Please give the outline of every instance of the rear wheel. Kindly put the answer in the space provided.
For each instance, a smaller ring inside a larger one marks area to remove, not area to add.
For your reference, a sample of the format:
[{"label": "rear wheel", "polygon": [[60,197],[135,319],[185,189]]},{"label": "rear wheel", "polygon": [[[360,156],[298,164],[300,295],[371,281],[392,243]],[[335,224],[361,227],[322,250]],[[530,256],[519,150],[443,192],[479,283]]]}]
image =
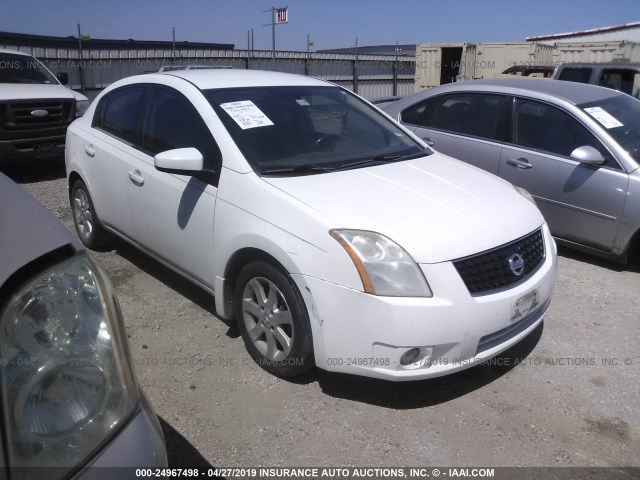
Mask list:
[{"label": "rear wheel", "polygon": [[264,369],[277,376],[290,377],[298,375],[313,367],[313,350],[309,319],[304,303],[298,290],[288,274],[265,262],[252,262],[241,271],[236,282],[234,303],[237,322],[247,350],[253,359]]},{"label": "rear wheel", "polygon": [[102,226],[96,214],[93,203],[86,186],[81,180],[77,180],[72,186],[71,197],[71,206],[75,227],[81,242],[87,247],[92,249],[107,244],[109,239],[109,236]]}]

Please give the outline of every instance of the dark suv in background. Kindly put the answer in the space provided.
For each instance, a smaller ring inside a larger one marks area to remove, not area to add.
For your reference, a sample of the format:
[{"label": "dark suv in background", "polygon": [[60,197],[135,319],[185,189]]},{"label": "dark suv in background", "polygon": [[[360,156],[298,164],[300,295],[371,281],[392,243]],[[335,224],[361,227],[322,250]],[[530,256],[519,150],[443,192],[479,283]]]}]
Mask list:
[{"label": "dark suv in background", "polygon": [[562,80],[575,82],[592,84],[614,89],[628,94],[636,98],[640,98],[640,63],[567,63],[557,66],[552,78],[555,80]]}]

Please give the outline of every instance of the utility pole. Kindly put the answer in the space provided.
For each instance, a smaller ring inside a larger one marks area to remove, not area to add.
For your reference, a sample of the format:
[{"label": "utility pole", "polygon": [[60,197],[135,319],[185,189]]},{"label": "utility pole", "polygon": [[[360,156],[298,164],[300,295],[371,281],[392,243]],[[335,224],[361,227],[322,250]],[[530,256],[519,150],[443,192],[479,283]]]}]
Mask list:
[{"label": "utility pole", "polygon": [[396,39],[395,47],[394,52],[395,50],[395,61],[393,65],[393,96],[397,96],[398,92],[398,56],[401,49],[398,46],[398,42]]},{"label": "utility pole", "polygon": [[355,53],[353,65],[353,92],[357,94],[358,92],[358,37],[356,37],[355,40]]},{"label": "utility pole", "polygon": [[173,27],[172,30],[172,65],[175,66],[176,60],[176,55],[175,36],[175,27]]},{"label": "utility pole", "polygon": [[85,79],[84,63],[83,56],[82,43],[82,39],[80,23],[78,23],[77,26],[78,31],[79,53],[79,58],[80,62],[79,69],[80,74],[81,92],[84,95],[86,90]]}]

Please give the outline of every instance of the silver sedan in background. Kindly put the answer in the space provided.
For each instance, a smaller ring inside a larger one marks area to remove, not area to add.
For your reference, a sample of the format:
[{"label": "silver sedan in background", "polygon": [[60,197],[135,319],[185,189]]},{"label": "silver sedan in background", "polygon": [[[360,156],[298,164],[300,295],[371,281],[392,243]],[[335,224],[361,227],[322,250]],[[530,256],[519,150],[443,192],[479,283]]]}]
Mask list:
[{"label": "silver sedan in background", "polygon": [[559,243],[622,263],[628,260],[629,255],[640,252],[640,101],[617,91],[595,86],[570,82],[520,78],[467,81],[429,89],[380,107],[387,113],[402,123],[435,149],[483,169],[527,190],[531,193]]}]

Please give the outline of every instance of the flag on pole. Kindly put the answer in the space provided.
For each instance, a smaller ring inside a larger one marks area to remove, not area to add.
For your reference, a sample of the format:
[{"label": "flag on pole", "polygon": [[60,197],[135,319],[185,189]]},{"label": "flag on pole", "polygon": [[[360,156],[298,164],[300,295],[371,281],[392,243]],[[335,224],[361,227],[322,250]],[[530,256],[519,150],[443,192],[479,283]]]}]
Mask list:
[{"label": "flag on pole", "polygon": [[284,23],[288,23],[288,7],[285,7],[281,8],[277,8],[276,10],[275,23],[278,24]]}]

